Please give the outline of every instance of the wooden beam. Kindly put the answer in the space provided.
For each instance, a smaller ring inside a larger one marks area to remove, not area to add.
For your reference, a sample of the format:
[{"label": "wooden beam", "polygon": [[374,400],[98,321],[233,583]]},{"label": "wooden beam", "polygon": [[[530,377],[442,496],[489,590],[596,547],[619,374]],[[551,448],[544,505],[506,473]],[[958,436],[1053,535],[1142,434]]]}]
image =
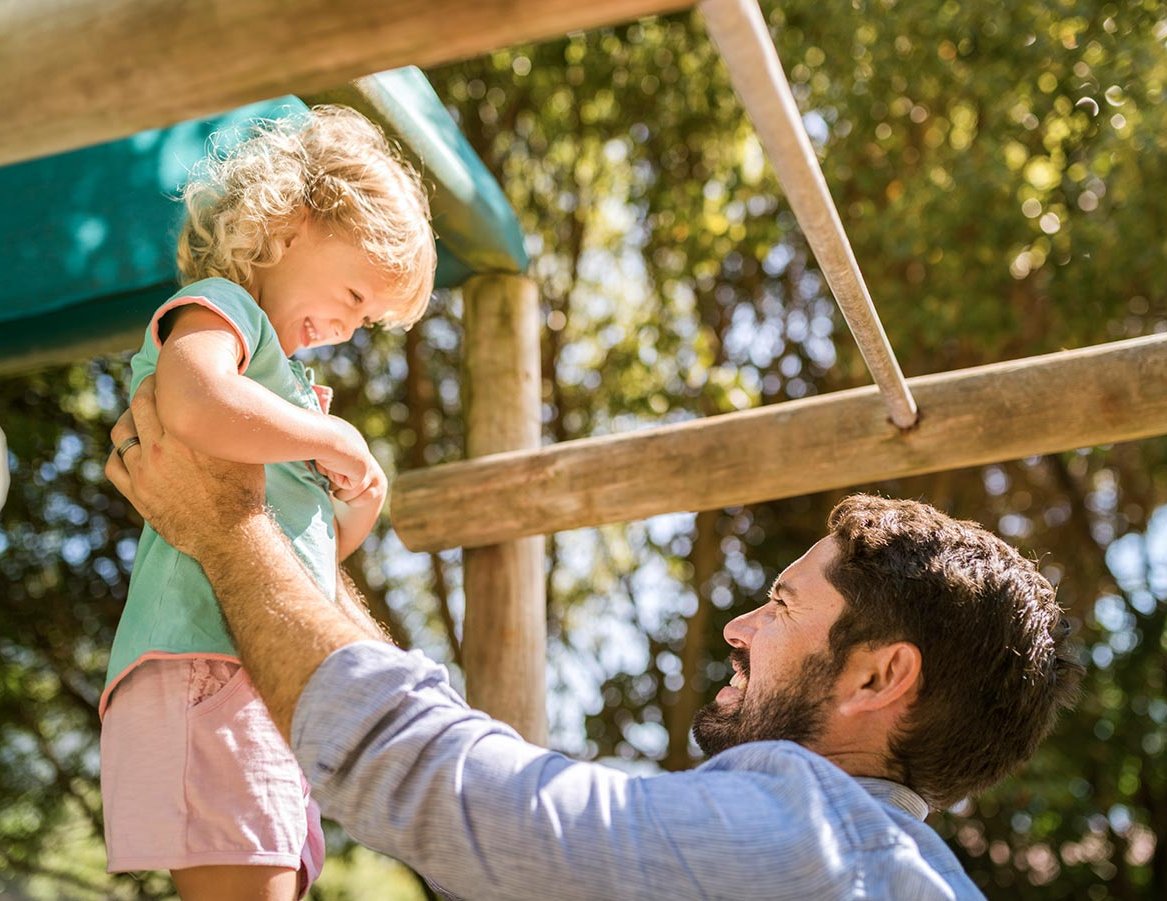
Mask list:
[{"label": "wooden beam", "polygon": [[1152,336],[908,380],[922,412],[916,429],[901,432],[889,420],[878,390],[873,386],[620,435],[565,442],[535,451],[516,452],[399,474],[392,492],[392,521],[405,546],[417,551],[506,541],[521,536],[643,518],[668,512],[702,510],[758,502],[894,478],[1167,434],[1167,336]]},{"label": "wooden beam", "polygon": [[[511,725],[530,742],[546,744],[546,610],[544,569],[544,540],[541,534],[469,549],[464,553],[464,585],[466,605],[462,650],[469,704]],[[472,457],[515,448],[538,448],[541,434],[541,391],[538,293],[533,281],[521,276],[502,275],[473,277],[463,286],[465,331],[465,376],[463,385],[468,455]]]},{"label": "wooden beam", "polygon": [[151,0],[0,0],[0,58],[4,87],[4,127],[0,131],[0,164],[110,140],[289,93],[311,93],[370,73],[404,65],[431,66],[480,55],[496,48],[626,21],[690,6],[685,0],[415,0],[206,0],[195,4]]}]

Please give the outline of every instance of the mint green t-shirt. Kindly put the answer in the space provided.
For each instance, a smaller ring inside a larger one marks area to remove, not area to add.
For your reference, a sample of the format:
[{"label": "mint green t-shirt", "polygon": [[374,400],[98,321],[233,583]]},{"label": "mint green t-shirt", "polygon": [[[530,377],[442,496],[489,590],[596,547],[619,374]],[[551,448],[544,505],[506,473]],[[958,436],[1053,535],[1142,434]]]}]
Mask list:
[{"label": "mint green t-shirt", "polygon": [[[157,656],[216,656],[238,659],[213,592],[197,561],[171,547],[147,524],[139,541],[127,601],[114,640],[100,710],[103,714],[110,695],[119,680],[145,658]],[[231,326],[245,351],[239,371],[289,402],[324,415],[310,370],[284,354],[270,321],[251,296],[238,284],[214,277],[185,286],[156,311],[146,331],[142,347],[131,360],[131,398],[143,380],[155,372],[161,343],[158,331],[165,315],[181,306],[195,302],[216,312]],[[309,461],[266,465],[266,498],[275,518],[328,598],[335,595],[336,543],[329,483]],[[212,434],[220,425],[210,420],[205,426]]]}]

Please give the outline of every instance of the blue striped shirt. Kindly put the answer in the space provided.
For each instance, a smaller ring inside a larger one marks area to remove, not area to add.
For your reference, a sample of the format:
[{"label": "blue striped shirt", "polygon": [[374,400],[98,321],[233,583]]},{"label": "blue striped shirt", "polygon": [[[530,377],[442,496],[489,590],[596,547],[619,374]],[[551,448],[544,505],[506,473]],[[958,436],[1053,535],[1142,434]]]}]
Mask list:
[{"label": "blue striped shirt", "polygon": [[298,702],[293,724],[293,746],[325,815],[334,818],[359,842],[407,863],[450,897],[514,899],[886,899],[917,901],[982,897],[938,835],[923,822],[927,804],[909,788],[882,779],[853,778],[819,755],[791,742],[757,742],[730,749],[689,772],[639,777],[596,763],[579,762],[523,741],[510,727],[469,708],[449,684],[445,669],[421,655],[376,642],[359,642],[335,652],[318,668]]}]

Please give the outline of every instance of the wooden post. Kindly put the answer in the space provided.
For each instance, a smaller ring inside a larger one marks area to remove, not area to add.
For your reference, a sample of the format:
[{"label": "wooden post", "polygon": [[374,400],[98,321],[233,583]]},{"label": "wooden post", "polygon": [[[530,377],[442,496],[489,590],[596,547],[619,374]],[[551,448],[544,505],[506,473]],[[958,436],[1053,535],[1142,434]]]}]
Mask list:
[{"label": "wooden post", "polygon": [[[546,623],[543,537],[535,536],[464,551],[465,622],[462,646],[469,704],[515,727],[530,742],[546,744]],[[535,283],[520,275],[475,276],[464,285],[464,401],[468,457],[539,447],[541,431],[539,304]]]}]

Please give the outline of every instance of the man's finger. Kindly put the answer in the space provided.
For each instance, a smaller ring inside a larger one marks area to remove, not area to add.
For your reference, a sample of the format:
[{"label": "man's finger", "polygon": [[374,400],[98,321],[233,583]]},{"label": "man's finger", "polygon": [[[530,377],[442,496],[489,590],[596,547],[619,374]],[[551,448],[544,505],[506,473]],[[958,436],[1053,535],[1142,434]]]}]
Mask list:
[{"label": "man's finger", "polygon": [[124,442],[137,434],[134,421],[131,412],[127,408],[120,416],[111,430],[110,436],[113,447],[108,456],[105,467],[106,476],[124,495],[129,476],[123,454],[117,452]]},{"label": "man's finger", "polygon": [[140,510],[129,473],[124,461],[114,450],[110,452],[105,467],[105,473],[107,478],[135,509]]},{"label": "man's finger", "polygon": [[109,454],[104,469],[106,477],[112,482],[121,490],[121,486],[117,483],[119,478],[124,478],[126,474],[124,463],[114,449]]},{"label": "man's finger", "polygon": [[132,423],[136,428],[136,433],[144,442],[157,440],[163,432],[157,413],[154,388],[155,382],[153,376],[148,376],[139,386],[131,402]]},{"label": "man's finger", "polygon": [[114,447],[119,447],[124,440],[137,434],[133,417],[130,410],[126,409],[121,415],[111,430],[110,436]]}]

